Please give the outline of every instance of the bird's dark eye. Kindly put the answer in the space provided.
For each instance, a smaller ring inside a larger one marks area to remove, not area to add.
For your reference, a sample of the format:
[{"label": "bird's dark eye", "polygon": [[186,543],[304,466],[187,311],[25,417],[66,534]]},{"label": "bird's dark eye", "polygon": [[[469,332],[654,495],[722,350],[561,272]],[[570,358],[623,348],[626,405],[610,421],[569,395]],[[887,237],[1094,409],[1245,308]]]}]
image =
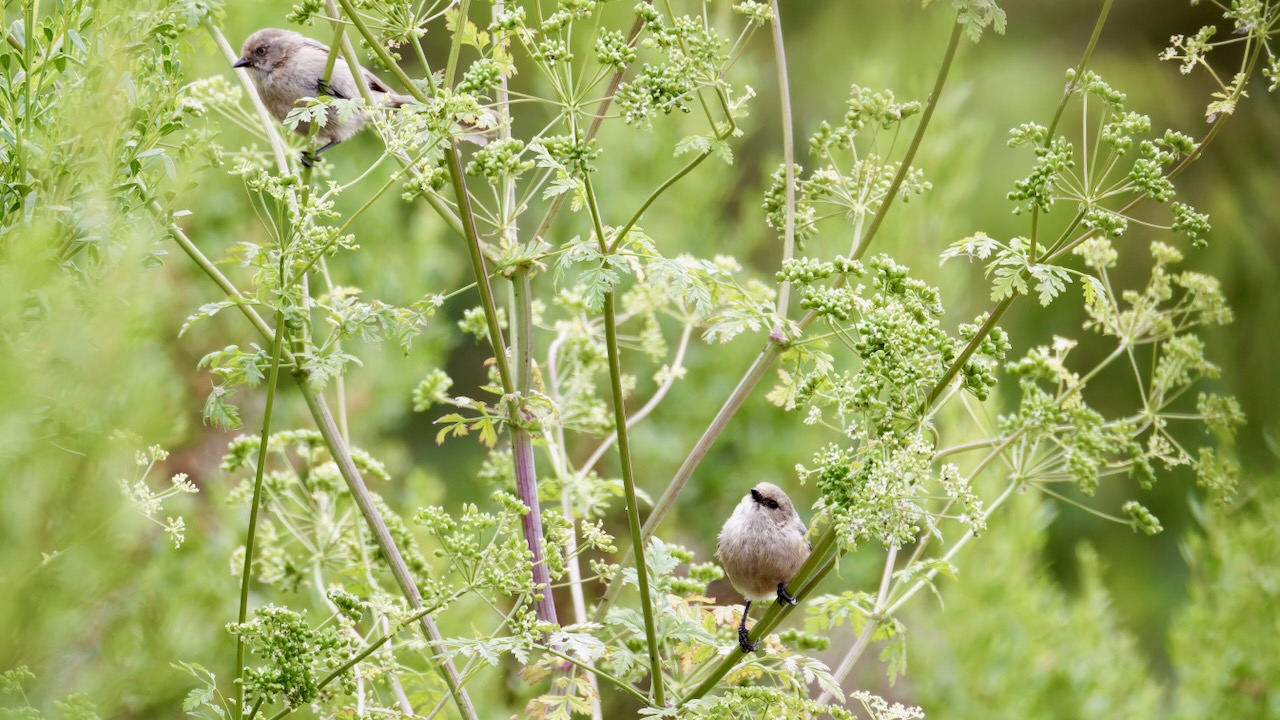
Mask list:
[{"label": "bird's dark eye", "polygon": [[765,503],[769,508],[775,510],[779,508],[779,505],[777,501],[770,499],[766,499]]},{"label": "bird's dark eye", "polygon": [[260,56],[265,54],[267,49],[263,46],[256,49],[255,53]]}]

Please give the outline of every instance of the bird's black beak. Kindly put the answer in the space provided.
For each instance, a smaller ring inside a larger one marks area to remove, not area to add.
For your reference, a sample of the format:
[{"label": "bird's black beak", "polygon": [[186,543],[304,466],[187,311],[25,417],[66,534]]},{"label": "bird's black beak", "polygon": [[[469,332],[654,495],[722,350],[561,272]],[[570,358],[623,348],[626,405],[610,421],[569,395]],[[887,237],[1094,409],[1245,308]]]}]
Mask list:
[{"label": "bird's black beak", "polygon": [[757,490],[753,488],[750,492],[753,499],[756,503],[762,503],[764,498]]},{"label": "bird's black beak", "polygon": [[252,64],[250,60],[245,58],[239,58],[233,64],[233,68],[241,68],[246,67]]}]

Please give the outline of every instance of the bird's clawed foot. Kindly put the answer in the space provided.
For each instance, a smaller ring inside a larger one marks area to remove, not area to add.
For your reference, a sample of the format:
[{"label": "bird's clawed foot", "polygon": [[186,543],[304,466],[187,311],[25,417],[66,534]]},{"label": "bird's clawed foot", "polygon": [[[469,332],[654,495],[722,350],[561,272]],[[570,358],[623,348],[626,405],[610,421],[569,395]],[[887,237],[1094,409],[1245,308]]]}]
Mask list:
[{"label": "bird's clawed foot", "polygon": [[304,167],[309,168],[313,168],[318,159],[311,151],[303,151],[301,154],[301,162]]},{"label": "bird's clawed foot", "polygon": [[779,603],[795,606],[799,602],[795,596],[788,594],[786,583],[783,583],[779,583],[777,589],[777,598]]},{"label": "bird's clawed foot", "polygon": [[749,631],[744,627],[739,627],[739,645],[742,652],[748,654],[753,653],[757,650],[758,644],[752,643],[749,640]]}]

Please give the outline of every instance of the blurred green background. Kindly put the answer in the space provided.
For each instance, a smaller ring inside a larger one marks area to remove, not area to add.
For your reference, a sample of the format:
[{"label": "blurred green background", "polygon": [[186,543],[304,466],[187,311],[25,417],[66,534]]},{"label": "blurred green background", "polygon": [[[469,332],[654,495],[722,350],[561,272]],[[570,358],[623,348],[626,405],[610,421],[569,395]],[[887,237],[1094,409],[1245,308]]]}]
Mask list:
[{"label": "blurred green background", "polygon": [[[208,351],[252,339],[239,315],[224,314],[177,338],[185,316],[220,294],[172,245],[162,267],[143,269],[142,255],[157,238],[145,227],[119,239],[128,252],[111,273],[79,279],[47,260],[38,226],[6,237],[0,263],[0,343],[0,670],[26,663],[38,677],[27,691],[37,705],[73,692],[87,692],[105,718],[175,717],[191,681],[169,663],[191,659],[227,676],[235,648],[222,626],[236,614],[238,582],[229,573],[229,554],[240,544],[245,520],[224,505],[229,481],[216,465],[232,435],[201,425],[200,408],[212,382],[195,364]],[[875,662],[864,662],[855,677],[861,686],[924,707],[934,717],[1157,717],[1194,707],[1181,693],[1193,678],[1241,705],[1204,704],[1205,713],[1231,707],[1243,717],[1280,717],[1280,681],[1263,646],[1241,645],[1278,628],[1275,491],[1280,386],[1273,380],[1280,306],[1274,294],[1280,250],[1280,103],[1255,80],[1251,96],[1208,151],[1179,181],[1179,198],[1212,215],[1209,249],[1189,252],[1186,267],[1218,275],[1237,314],[1236,324],[1208,332],[1209,357],[1224,368],[1219,390],[1237,395],[1250,422],[1238,443],[1249,501],[1233,516],[1201,512],[1191,477],[1169,472],[1143,500],[1161,519],[1166,532],[1152,539],[1074,510],[1026,498],[995,519],[992,532],[961,558],[962,582],[944,584],[944,606],[922,597],[910,607],[911,670],[890,689]],[[1005,148],[1006,130],[1024,121],[1046,122],[1093,26],[1099,2],[1008,1],[1008,33],[964,46],[918,158],[935,190],[892,212],[872,251],[887,252],[942,289],[952,324],[966,321],[988,306],[980,270],[935,259],[946,245],[979,229],[1002,238],[1024,232],[1004,194],[1026,170],[1027,153]],[[482,500],[471,481],[484,454],[470,439],[436,446],[434,414],[412,414],[410,391],[429,369],[442,366],[455,380],[455,394],[475,394],[487,348],[462,335],[453,322],[477,299],[465,295],[452,302],[410,354],[355,348],[364,363],[346,381],[354,442],[385,461],[395,484],[379,490],[399,509]],[[841,116],[850,83],[925,99],[953,17],[944,4],[786,0],[783,9],[799,145],[821,120]],[[738,79],[759,92],[730,166],[708,163],[649,211],[642,225],[669,253],[732,254],[768,280],[782,251],[762,219],[761,194],[782,153],[771,47],[761,32],[743,62]],[[798,487],[791,468],[828,440],[764,401],[762,389],[751,399],[701,466],[662,533],[709,558],[719,524],[746,487],[764,478],[782,482],[802,506],[814,500],[813,487]],[[1201,135],[1209,84],[1155,58],[1173,33],[1190,33],[1214,18],[1212,8],[1147,0],[1117,3],[1092,65],[1160,127]],[[362,249],[332,266],[335,281],[399,305],[468,283],[464,247],[423,203],[406,204],[392,191],[353,225]],[[656,497],[745,369],[762,339],[744,336],[725,346],[693,346],[687,376],[634,435],[639,483]],[[206,254],[217,259],[235,241],[265,238],[240,180],[216,169],[178,171],[182,224]],[[679,165],[669,150],[686,132],[678,118],[647,131],[615,126],[602,134],[601,196],[608,212],[620,213]],[[133,451],[155,443],[173,452],[151,483],[185,471],[203,492],[173,505],[187,518],[187,542],[179,551],[125,503],[117,481],[134,478]],[[1003,319],[1018,352],[1059,335],[1082,336],[1079,303],[1061,300],[1046,310],[1023,301]],[[289,2],[229,2],[222,28],[234,46],[259,26],[284,26]],[[882,555],[871,550],[845,560],[828,590],[870,589]],[[379,141],[368,132],[326,156],[334,179],[352,178]],[[190,80],[231,73],[207,36],[197,33],[184,67]],[[309,427],[302,401],[289,388],[275,427]],[[241,130],[209,118],[227,152],[251,141]],[[241,394],[245,432],[256,432],[263,397]],[[564,214],[552,242],[578,234],[583,219]],[[443,29],[427,38],[430,60],[443,62]],[[541,128],[542,116],[517,117],[516,135]],[[631,358],[643,393],[654,368]],[[1093,399],[1105,409],[1110,392],[1104,375]],[[5,4],[6,26],[22,15],[19,2]],[[1116,503],[1134,490],[1126,486],[1099,499]],[[608,10],[622,24],[630,5],[618,2]],[[1143,283],[1146,270],[1126,278],[1122,262],[1120,284]],[[349,212],[363,200],[353,191],[339,205]],[[35,312],[37,331],[12,332]],[[481,681],[496,689],[513,682],[495,676]],[[837,636],[829,660],[838,661],[844,641]],[[620,506],[610,528],[626,532]],[[727,585],[717,587],[726,603],[737,600]],[[1125,251],[1146,252],[1140,234]]]}]

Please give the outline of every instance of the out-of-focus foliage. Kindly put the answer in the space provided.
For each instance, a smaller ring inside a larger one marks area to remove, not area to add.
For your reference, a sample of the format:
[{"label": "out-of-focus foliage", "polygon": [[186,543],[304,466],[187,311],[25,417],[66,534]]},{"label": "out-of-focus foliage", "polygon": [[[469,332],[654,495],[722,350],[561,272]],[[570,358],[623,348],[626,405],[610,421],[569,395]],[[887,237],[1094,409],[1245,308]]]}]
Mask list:
[{"label": "out-of-focus foliage", "polygon": [[1056,513],[1043,501],[1029,495],[1014,503],[1009,513],[984,536],[980,547],[956,564],[956,583],[945,590],[939,612],[937,603],[923,602],[910,617],[908,691],[924,706],[950,718],[1031,717],[1065,720],[1093,716],[1151,718],[1162,716],[1163,692],[1105,588],[1099,553],[1086,544],[1079,547],[1080,587],[1074,592],[1065,591],[1050,575],[1042,558],[1048,527]]},{"label": "out-of-focus foliage", "polygon": [[1280,718],[1280,695],[1274,680],[1280,676],[1280,660],[1269,641],[1280,631],[1280,549],[1275,541],[1280,521],[1280,501],[1275,478],[1260,479],[1256,493],[1241,507],[1228,510],[1206,508],[1203,512],[1203,534],[1191,535],[1183,550],[1191,571],[1188,603],[1176,614],[1169,638],[1169,649],[1176,672],[1170,717],[1186,720],[1209,717]]}]

